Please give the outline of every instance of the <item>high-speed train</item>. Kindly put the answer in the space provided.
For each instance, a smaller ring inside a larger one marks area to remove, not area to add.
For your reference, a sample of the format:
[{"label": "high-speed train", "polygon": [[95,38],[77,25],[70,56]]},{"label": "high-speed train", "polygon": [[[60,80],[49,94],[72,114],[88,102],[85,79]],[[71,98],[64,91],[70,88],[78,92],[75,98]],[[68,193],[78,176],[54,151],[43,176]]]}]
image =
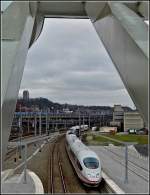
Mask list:
[{"label": "high-speed train", "polygon": [[100,183],[102,178],[101,171],[101,165],[99,157],[96,154],[96,153],[91,150],[81,142],[76,135],[75,135],[70,131],[69,130],[66,134],[66,149],[70,160],[79,178],[85,185],[90,186],[97,187]]},{"label": "high-speed train", "polygon": [[71,128],[69,130],[78,137],[79,137],[79,136],[80,132],[79,134],[80,131],[83,132],[88,130],[88,125],[79,125],[81,126],[76,125],[76,126],[69,127]]}]

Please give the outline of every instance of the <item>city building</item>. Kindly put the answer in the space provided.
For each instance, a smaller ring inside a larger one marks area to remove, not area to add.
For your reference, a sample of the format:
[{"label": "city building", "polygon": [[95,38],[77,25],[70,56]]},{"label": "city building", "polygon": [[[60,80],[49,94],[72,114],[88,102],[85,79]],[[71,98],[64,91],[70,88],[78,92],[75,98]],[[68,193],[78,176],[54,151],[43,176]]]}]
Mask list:
[{"label": "city building", "polygon": [[23,93],[23,100],[29,100],[29,91],[28,90],[24,90]]},{"label": "city building", "polygon": [[129,129],[140,129],[144,127],[144,123],[143,119],[139,113],[137,112],[125,112],[124,115],[124,131],[127,131]]},{"label": "city building", "polygon": [[114,120],[110,121],[110,126],[115,126],[119,128],[117,129],[123,131],[123,124],[124,114],[124,110],[121,105],[114,105],[113,114],[113,119]]},{"label": "city building", "polygon": [[114,105],[113,116],[113,121],[118,122],[116,121],[120,122],[123,122],[124,115],[124,111],[121,105]]}]

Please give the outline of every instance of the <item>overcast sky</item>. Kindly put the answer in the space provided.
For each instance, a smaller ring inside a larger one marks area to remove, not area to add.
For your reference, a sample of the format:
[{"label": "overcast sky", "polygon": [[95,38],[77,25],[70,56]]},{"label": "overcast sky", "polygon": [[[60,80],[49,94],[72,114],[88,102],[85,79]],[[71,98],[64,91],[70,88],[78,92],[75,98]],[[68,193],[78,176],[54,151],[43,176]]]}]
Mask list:
[{"label": "overcast sky", "polygon": [[103,46],[90,21],[86,19],[46,19],[45,21],[43,30],[38,40],[34,43],[29,51],[23,76],[19,96],[22,96],[22,90],[28,89],[30,93],[30,97],[45,97],[54,102],[87,105],[101,105],[112,106],[115,104],[120,104],[132,107],[133,109],[133,104],[116,70]]}]

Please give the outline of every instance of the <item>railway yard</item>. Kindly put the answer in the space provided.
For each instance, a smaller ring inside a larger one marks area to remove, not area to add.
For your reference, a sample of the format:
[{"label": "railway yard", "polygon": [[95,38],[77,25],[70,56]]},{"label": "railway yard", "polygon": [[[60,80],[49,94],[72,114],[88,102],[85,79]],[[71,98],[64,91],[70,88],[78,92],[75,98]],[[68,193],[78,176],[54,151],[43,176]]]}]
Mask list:
[{"label": "railway yard", "polygon": [[[28,163],[27,168],[33,171],[38,175],[42,182],[44,187],[44,192],[47,193],[100,193],[103,189],[102,185],[98,187],[93,189],[89,187],[85,187],[80,181],[77,176],[68,158],[65,147],[65,136],[63,135],[58,138],[50,141],[44,145],[41,152],[39,152],[28,161]],[[14,168],[18,166],[22,163],[22,160],[17,160],[15,163],[14,160],[16,157],[16,149],[11,150],[13,151],[9,151],[5,160],[5,167],[3,168],[11,169],[9,168]],[[35,144],[30,144],[28,147],[28,159],[37,149],[37,147],[35,147]],[[18,173],[22,171],[24,166],[20,166],[16,171]],[[37,144],[39,144],[39,145],[43,142]]]},{"label": "railway yard", "polygon": [[[66,134],[63,133],[54,135],[50,138],[45,141],[39,141],[28,144],[27,161],[27,169],[28,169],[36,173],[42,182],[44,189],[44,193],[102,193],[106,193],[111,192],[107,188],[103,178],[99,186],[94,188],[88,187],[82,184],[77,175],[71,163],[66,150],[65,145],[65,135]],[[110,171],[108,168],[114,159],[117,164],[117,166],[123,164],[123,155],[121,149],[116,148],[104,147],[101,146],[101,149],[96,146],[90,146],[100,157],[102,164],[102,168],[112,179],[112,172],[116,171],[115,177],[113,178],[118,185],[125,191],[129,192],[134,190],[129,187],[133,185],[130,182],[133,178],[133,174],[144,182],[143,187],[141,187],[141,190],[146,189],[146,185],[148,182],[148,172],[147,161],[140,159],[138,160],[136,156],[136,163],[133,155],[130,156],[129,161],[129,173],[131,178],[129,179],[129,184],[125,186],[123,179],[123,168],[116,170],[115,163]],[[17,173],[21,173],[24,167],[23,164],[23,158],[19,159],[19,156],[16,148],[11,148],[8,152],[6,156],[4,165],[4,169],[15,169]],[[138,181],[136,185],[134,186],[138,185]],[[111,162],[110,157],[112,160]]]}]

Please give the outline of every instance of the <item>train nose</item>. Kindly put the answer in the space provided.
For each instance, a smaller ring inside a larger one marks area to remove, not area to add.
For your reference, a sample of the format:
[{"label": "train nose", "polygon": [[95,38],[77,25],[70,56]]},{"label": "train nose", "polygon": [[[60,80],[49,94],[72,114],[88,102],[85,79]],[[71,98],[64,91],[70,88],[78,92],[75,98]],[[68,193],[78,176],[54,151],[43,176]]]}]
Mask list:
[{"label": "train nose", "polygon": [[87,174],[89,180],[92,181],[98,181],[100,178],[100,174],[98,173],[91,173]]}]

